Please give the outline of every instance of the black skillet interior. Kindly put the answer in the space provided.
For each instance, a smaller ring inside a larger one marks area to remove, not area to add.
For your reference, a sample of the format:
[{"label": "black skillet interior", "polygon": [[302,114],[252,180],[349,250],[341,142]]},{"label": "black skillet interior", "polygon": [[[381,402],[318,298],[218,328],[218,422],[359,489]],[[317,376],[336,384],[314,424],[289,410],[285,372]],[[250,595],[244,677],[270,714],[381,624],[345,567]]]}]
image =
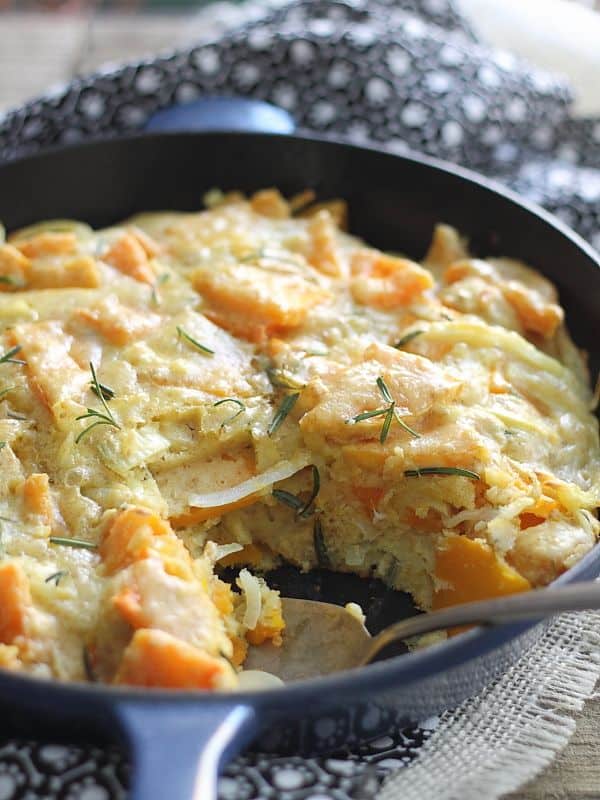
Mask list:
[{"label": "black skillet interior", "polygon": [[[535,209],[491,190],[487,182],[423,159],[407,159],[341,144],[286,136],[212,133],[208,134],[166,134],[107,141],[42,154],[0,167],[0,218],[9,230],[42,219],[69,217],[84,220],[95,226],[107,225],[140,210],[166,209],[199,210],[203,193],[210,188],[253,190],[274,185],[289,194],[313,187],[320,198],[343,197],[350,202],[350,230],[378,247],[402,251],[418,259],[425,253],[435,222],[446,221],[470,238],[472,249],[479,255],[502,254],[520,258],[539,268],[558,285],[575,340],[590,352],[594,369],[598,364],[596,318],[600,295],[600,274],[597,257],[589,247]],[[448,707],[481,687],[515,659],[524,646],[517,637],[528,629],[527,624],[490,631],[473,631],[437,648],[330,680],[291,687],[271,700],[272,693],[259,693],[253,701],[246,695],[233,700],[179,696],[177,700],[158,694],[149,699],[83,688],[33,686],[31,681],[0,675],[0,697],[18,708],[63,721],[96,723],[104,714],[109,721],[131,714],[138,732],[130,733],[148,779],[138,790],[137,798],[163,798],[158,784],[173,775],[174,757],[189,758],[182,745],[191,737],[179,738],[176,752],[165,747],[159,733],[183,722],[197,735],[198,718],[208,712],[226,719],[243,705],[249,718],[260,718],[246,738],[263,728],[309,714],[317,731],[322,713],[335,714],[343,742],[375,735],[401,719],[415,719],[420,710]],[[310,595],[340,602],[356,599],[369,606],[373,628],[380,627],[392,615],[403,616],[412,611],[404,596],[352,577],[318,573],[305,578],[287,569],[274,576],[285,592],[302,594],[310,582]],[[580,579],[599,573],[600,554],[594,553],[572,574]],[[377,712],[379,723],[366,729],[358,725]],[[326,745],[316,736],[316,750]],[[154,729],[159,740],[151,742]]]}]

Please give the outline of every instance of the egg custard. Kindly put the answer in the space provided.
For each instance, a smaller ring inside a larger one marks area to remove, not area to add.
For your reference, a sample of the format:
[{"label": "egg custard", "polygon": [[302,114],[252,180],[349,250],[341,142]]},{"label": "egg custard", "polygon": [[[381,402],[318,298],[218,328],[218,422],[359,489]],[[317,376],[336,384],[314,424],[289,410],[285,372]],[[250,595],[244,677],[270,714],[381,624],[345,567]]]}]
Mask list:
[{"label": "egg custard", "polygon": [[[61,220],[34,225],[0,240],[0,666],[39,676],[135,685],[218,689],[236,686],[249,643],[280,642],[284,627],[279,596],[259,575],[283,560],[305,570],[318,567],[380,577],[390,586],[410,593],[425,610],[548,584],[592,548],[599,532],[600,450],[585,362],[566,332],[555,288],[537,272],[511,258],[474,259],[455,230],[439,224],[423,263],[378,250],[345,233],[346,207],[341,201],[315,205],[310,191],[288,201],[270,188],[252,195],[209,193],[206,210],[196,213],[147,213],[105,230]],[[233,587],[218,578],[216,564],[243,567]]]}]

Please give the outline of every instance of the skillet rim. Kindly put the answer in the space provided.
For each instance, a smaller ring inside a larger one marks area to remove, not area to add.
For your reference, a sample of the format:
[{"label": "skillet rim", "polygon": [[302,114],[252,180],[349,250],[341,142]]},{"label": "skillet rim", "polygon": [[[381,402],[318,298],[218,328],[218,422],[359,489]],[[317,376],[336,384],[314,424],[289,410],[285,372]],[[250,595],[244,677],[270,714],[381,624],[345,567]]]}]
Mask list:
[{"label": "skillet rim", "polygon": [[[416,651],[348,671],[295,682],[282,688],[218,693],[113,686],[80,682],[68,682],[11,673],[0,669],[0,687],[50,689],[55,699],[72,700],[90,698],[137,703],[153,702],[161,705],[199,704],[207,708],[212,705],[251,706],[257,709],[266,708],[281,698],[288,704],[312,694],[319,696],[334,688],[338,693],[359,694],[362,688],[372,690],[374,682],[379,692],[397,688],[400,680],[406,685],[419,682],[468,663],[490,653],[529,632],[542,623],[538,621],[503,624],[490,629],[480,626],[420,651]],[[372,153],[443,173],[476,186],[505,200],[537,218],[556,231],[582,252],[596,269],[600,269],[600,256],[590,244],[555,215],[495,180],[464,167],[417,152],[399,154],[383,147],[351,143],[342,137],[313,135],[212,130],[208,131],[177,131],[125,134],[107,138],[94,138],[75,144],[59,144],[0,163],[0,179],[4,168],[14,168],[60,154],[146,140],[204,139],[225,136],[235,139],[290,139],[301,145],[305,143]],[[549,585],[575,582],[600,573],[600,541],[583,558]]]}]

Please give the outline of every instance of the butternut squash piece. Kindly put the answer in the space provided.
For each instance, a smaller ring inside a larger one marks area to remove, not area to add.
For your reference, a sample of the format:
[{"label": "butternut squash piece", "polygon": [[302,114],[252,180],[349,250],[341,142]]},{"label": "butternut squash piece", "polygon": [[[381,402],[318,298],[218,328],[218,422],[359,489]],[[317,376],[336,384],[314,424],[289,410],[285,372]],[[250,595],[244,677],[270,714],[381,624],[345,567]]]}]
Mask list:
[{"label": "butternut squash piece", "polygon": [[74,232],[58,232],[46,231],[24,240],[19,240],[15,242],[15,247],[24,255],[31,259],[49,256],[56,256],[69,254],[75,252],[77,245],[77,238]]},{"label": "butternut squash piece", "polygon": [[149,264],[147,253],[139,239],[130,233],[124,233],[116,239],[102,257],[103,261],[114,267],[121,272],[137,281],[153,285],[156,277],[154,272]]},{"label": "butternut squash piece", "polygon": [[20,252],[17,248],[10,244],[4,244],[0,246],[0,292],[12,292],[22,288],[26,285],[28,273],[31,265],[29,259]]},{"label": "butternut squash piece", "polygon": [[149,557],[154,554],[160,557],[165,564],[166,571],[188,578],[191,573],[190,556],[184,545],[174,533],[170,525],[156,514],[137,508],[130,508],[121,512],[112,520],[101,541],[99,549],[106,574],[111,575],[135,562]]},{"label": "butternut squash piece", "polygon": [[178,530],[200,522],[219,517],[231,511],[254,504],[261,497],[261,493],[255,493],[242,498],[240,500],[224,505],[205,508],[189,508],[189,510],[179,515],[172,517],[170,521],[174,529]]},{"label": "butternut squash piece", "polygon": [[358,303],[384,309],[388,309],[407,304],[435,284],[432,274],[416,263],[407,259],[388,255],[375,250],[363,249],[355,252],[352,257],[351,268],[354,276],[350,287],[354,298]]},{"label": "butternut squash piece", "polygon": [[179,689],[200,689],[215,690],[235,685],[235,675],[232,668],[225,659],[211,656],[171,635],[155,629],[141,629],[136,631],[130,643],[124,652],[114,683],[118,684]]},{"label": "butternut squash piece", "polygon": [[142,337],[159,326],[161,322],[160,316],[151,312],[142,312],[120,303],[113,295],[105,298],[90,308],[80,308],[75,313],[75,317],[90,326],[103,336],[107,341],[118,346],[122,346]]},{"label": "butternut squash piece", "polygon": [[336,277],[342,277],[344,273],[344,267],[338,247],[336,226],[330,212],[323,208],[310,219],[308,231],[311,238],[311,247],[308,257],[310,263],[323,273]]},{"label": "butternut squash piece", "polygon": [[54,512],[52,500],[49,487],[49,475],[42,473],[40,474],[33,474],[26,478],[22,487],[22,495],[25,508],[28,514],[38,517],[45,525],[51,526],[54,518]]},{"label": "butternut squash piece", "polygon": [[79,288],[98,288],[101,283],[101,277],[95,258],[82,254],[60,264],[48,263],[35,263],[30,267],[27,288],[32,289]]},{"label": "butternut squash piece", "polygon": [[17,637],[25,635],[27,626],[27,615],[32,603],[28,580],[21,566],[14,562],[0,563],[0,644],[11,645]]},{"label": "butternut squash piece", "polygon": [[436,554],[435,576],[443,585],[435,590],[433,600],[433,610],[463,603],[527,591],[531,588],[531,584],[512,567],[496,555],[488,544],[480,540],[474,540],[458,535],[450,535],[443,539]]},{"label": "butternut squash piece", "polygon": [[272,219],[286,219],[290,217],[290,207],[288,203],[277,189],[266,189],[257,192],[253,195],[250,202],[253,212]]}]

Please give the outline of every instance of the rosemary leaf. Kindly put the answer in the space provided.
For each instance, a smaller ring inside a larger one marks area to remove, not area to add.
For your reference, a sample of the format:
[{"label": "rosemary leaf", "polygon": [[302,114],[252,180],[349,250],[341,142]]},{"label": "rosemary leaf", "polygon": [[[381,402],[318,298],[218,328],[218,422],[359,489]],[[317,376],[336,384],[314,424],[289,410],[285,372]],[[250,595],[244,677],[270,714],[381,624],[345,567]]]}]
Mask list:
[{"label": "rosemary leaf", "polygon": [[331,568],[331,562],[327,550],[325,542],[320,518],[317,516],[314,521],[313,530],[313,543],[318,565],[323,568]]},{"label": "rosemary leaf", "polygon": [[59,537],[50,537],[49,541],[53,544],[75,548],[94,550],[97,549],[97,545],[91,542],[75,538]]},{"label": "rosemary leaf", "polygon": [[450,475],[467,477],[476,480],[480,480],[480,475],[473,471],[467,469],[452,467],[437,467],[424,467],[415,469],[405,470],[403,474],[407,477],[418,477],[428,475]]},{"label": "rosemary leaf", "polygon": [[14,287],[23,288],[25,284],[21,281],[11,276],[4,275],[0,275],[0,284],[9,285]]},{"label": "rosemary leaf", "polygon": [[88,647],[84,645],[82,652],[83,663],[86,676],[89,682],[97,682],[98,680],[93,668],[91,657]]},{"label": "rosemary leaf", "polygon": [[235,398],[225,398],[214,403],[212,407],[217,407],[225,403],[234,403],[239,407],[238,411],[223,421],[220,426],[221,429],[233,421],[241,414],[246,410],[245,404],[241,401]]},{"label": "rosemary leaf", "polygon": [[371,411],[364,412],[359,414],[352,418],[346,420],[346,424],[352,424],[356,423],[375,417],[382,416],[387,414],[389,410],[388,408],[384,408]]},{"label": "rosemary leaf", "polygon": [[115,395],[115,391],[109,387],[99,382],[97,387],[92,381],[91,383],[91,389],[94,394],[101,399],[108,401],[114,399]]},{"label": "rosemary leaf", "polygon": [[301,508],[297,512],[299,517],[309,516],[310,510],[320,491],[320,474],[318,469],[315,465],[311,465],[313,484],[312,490],[310,496]]},{"label": "rosemary leaf", "polygon": [[1,450],[6,446],[6,442],[4,441],[0,441],[0,450]]},{"label": "rosemary leaf", "polygon": [[376,380],[377,385],[383,398],[386,402],[390,403],[394,402],[389,390],[386,384],[380,375]]},{"label": "rosemary leaf", "polygon": [[68,575],[68,571],[64,570],[60,570],[48,576],[45,580],[45,583],[49,583],[53,581],[55,584],[55,586],[58,586],[62,578]]},{"label": "rosemary leaf", "polygon": [[275,489],[271,491],[273,497],[283,504],[293,509],[298,513],[305,505],[301,499],[295,495],[285,490]]},{"label": "rosemary leaf", "polygon": [[275,414],[267,430],[267,433],[270,438],[279,428],[294,406],[300,395],[299,391],[298,393],[291,394],[285,397]]},{"label": "rosemary leaf", "polygon": [[120,430],[120,426],[115,420],[106,402],[104,390],[109,387],[104,387],[99,383],[93,363],[89,363],[92,376],[91,386],[92,390],[99,399],[106,413],[94,409],[88,408],[86,414],[76,417],[76,420],[94,419],[95,421],[82,431],[75,439],[75,444],[79,444],[83,437],[96,427],[100,425],[108,425]]},{"label": "rosemary leaf", "polygon": [[206,355],[214,355],[214,351],[206,346],[199,342],[184,330],[181,326],[177,326],[177,331],[179,336],[194,346],[199,350]]},{"label": "rosemary leaf", "polygon": [[393,346],[395,349],[400,349],[413,340],[413,339],[422,334],[426,332],[421,329],[417,329],[406,334],[397,341]]},{"label": "rosemary leaf", "polygon": [[151,286],[151,295],[152,301],[154,305],[159,306],[161,302],[161,298],[158,292],[158,288],[166,283],[170,278],[170,273],[163,273],[158,276]]},{"label": "rosemary leaf", "polygon": [[380,434],[380,443],[384,444],[387,438],[394,415],[395,404],[393,401],[387,412]]},{"label": "rosemary leaf", "polygon": [[9,363],[21,365],[25,365],[27,363],[20,359],[15,359],[14,356],[18,354],[22,349],[21,345],[16,345],[5,353],[0,357],[0,363]]},{"label": "rosemary leaf", "polygon": [[394,406],[394,415],[396,420],[403,429],[412,435],[416,438],[420,438],[420,434],[409,426],[408,424],[403,421],[397,408]]},{"label": "rosemary leaf", "polygon": [[278,387],[292,389],[301,389],[305,387],[305,384],[295,379],[294,376],[290,375],[283,370],[278,370],[269,366],[266,371],[269,379],[273,387]]}]

